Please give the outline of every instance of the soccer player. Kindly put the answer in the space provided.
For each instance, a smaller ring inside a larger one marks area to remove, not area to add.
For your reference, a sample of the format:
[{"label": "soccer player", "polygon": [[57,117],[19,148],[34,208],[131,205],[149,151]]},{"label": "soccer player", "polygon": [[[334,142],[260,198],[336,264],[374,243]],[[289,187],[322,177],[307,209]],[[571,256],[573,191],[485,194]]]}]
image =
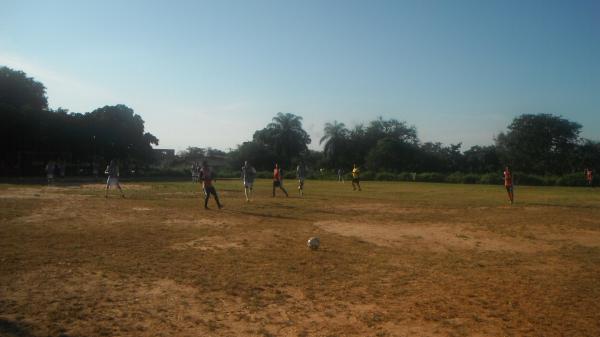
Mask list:
[{"label": "soccer player", "polygon": [[119,182],[119,178],[120,174],[118,165],[115,159],[112,159],[105,171],[105,174],[108,175],[105,192],[105,198],[108,198],[108,191],[111,185],[112,186],[116,186],[119,190],[122,198],[125,198],[125,196]]},{"label": "soccer player", "polygon": [[507,191],[510,202],[512,204],[514,203],[513,182],[512,175],[508,166],[506,166],[504,172],[503,171],[504,179],[504,185]]},{"label": "soccer player", "polygon": [[342,181],[340,182],[344,183],[344,173],[342,168],[339,168],[337,173],[338,175],[338,181]]},{"label": "soccer player", "polygon": [[353,190],[356,190],[358,187],[358,191],[362,191],[360,184],[360,170],[356,164],[353,165],[352,176],[352,184]]},{"label": "soccer player", "polygon": [[242,174],[241,177],[244,185],[244,189],[246,200],[246,202],[249,202],[253,192],[253,185],[256,175],[256,171],[253,167],[248,164],[248,161],[245,161],[244,164],[241,169]]},{"label": "soccer player", "polygon": [[49,185],[51,185],[54,181],[54,174],[56,167],[56,165],[54,161],[49,161],[46,166],[45,168],[47,179],[48,186]]},{"label": "soccer player", "polygon": [[288,193],[283,186],[283,180],[281,172],[281,170],[276,162],[275,165],[273,173],[273,183],[272,196],[275,197],[275,191],[278,186],[285,194],[287,198],[288,197]]},{"label": "soccer player", "polygon": [[593,186],[593,171],[591,169],[587,168],[584,171],[584,172],[588,186]]},{"label": "soccer player", "polygon": [[208,165],[207,160],[203,161],[199,176],[200,180],[202,180],[204,194],[205,194],[204,208],[208,210],[208,201],[212,193],[216,201],[218,208],[220,209],[223,207],[220,202],[216,191],[213,185],[213,175],[212,171]]},{"label": "soccer player", "polygon": [[305,162],[300,162],[300,163],[297,167],[296,171],[296,175],[298,180],[298,190],[301,197],[303,196],[303,191],[304,183],[306,176],[306,167],[304,163]]}]

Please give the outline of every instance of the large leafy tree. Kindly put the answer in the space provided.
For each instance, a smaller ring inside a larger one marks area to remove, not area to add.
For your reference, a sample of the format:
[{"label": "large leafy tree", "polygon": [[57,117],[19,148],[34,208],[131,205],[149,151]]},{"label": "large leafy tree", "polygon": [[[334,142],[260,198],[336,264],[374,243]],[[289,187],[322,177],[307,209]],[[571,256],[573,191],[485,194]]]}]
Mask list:
[{"label": "large leafy tree", "polygon": [[515,169],[535,173],[554,173],[558,174],[567,172],[571,170],[574,162],[574,151],[578,143],[581,125],[575,122],[570,121],[562,117],[549,114],[525,114],[515,118],[509,126],[507,132],[499,134],[496,139],[496,146],[501,157],[506,164],[512,165]]},{"label": "large leafy tree", "polygon": [[324,146],[324,154],[331,166],[335,168],[343,162],[342,156],[344,155],[345,148],[347,148],[349,131],[346,129],[345,124],[335,121],[332,123],[326,123],[324,129],[324,136],[320,140],[319,144],[325,143]]},{"label": "large leafy tree", "polygon": [[307,145],[311,143],[311,138],[302,126],[302,117],[289,113],[281,113],[280,111],[264,129],[256,131],[253,137],[254,141],[265,145],[269,150],[275,154],[275,159],[281,164],[289,166],[294,159],[300,156],[303,152],[307,151]]},{"label": "large leafy tree", "polygon": [[34,80],[21,71],[17,71],[7,67],[3,66],[0,69],[0,105],[9,106],[19,109],[47,110],[48,107],[46,94],[46,90],[43,84]]}]

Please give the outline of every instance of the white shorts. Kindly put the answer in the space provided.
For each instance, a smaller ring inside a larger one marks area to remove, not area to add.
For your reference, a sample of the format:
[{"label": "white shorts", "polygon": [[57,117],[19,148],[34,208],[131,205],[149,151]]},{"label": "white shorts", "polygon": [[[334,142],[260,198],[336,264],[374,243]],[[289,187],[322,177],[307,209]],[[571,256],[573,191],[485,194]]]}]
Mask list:
[{"label": "white shorts", "polygon": [[119,184],[119,180],[118,177],[109,177],[107,180],[107,185],[110,186],[117,186]]}]

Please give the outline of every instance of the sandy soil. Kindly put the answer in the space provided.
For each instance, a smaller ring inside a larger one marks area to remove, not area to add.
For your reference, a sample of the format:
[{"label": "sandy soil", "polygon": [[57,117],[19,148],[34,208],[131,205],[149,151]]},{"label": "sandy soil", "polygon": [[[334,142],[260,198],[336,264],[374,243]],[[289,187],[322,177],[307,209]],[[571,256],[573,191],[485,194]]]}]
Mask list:
[{"label": "sandy soil", "polygon": [[[368,199],[340,190],[340,200],[319,194],[318,185],[304,198],[270,198],[268,184],[249,205],[234,185],[222,187],[225,210],[201,210],[197,185],[164,184],[159,188],[142,185],[125,199],[104,197],[97,185],[77,187],[26,187],[6,186],[0,189],[0,336],[465,336],[600,336],[600,207],[544,206],[536,200],[522,206],[458,204],[454,201],[430,195],[430,185],[414,185],[413,196],[425,195],[433,201],[429,206],[406,199],[396,201],[383,191]],[[307,250],[306,238],[318,235],[322,244],[318,251]]]}]

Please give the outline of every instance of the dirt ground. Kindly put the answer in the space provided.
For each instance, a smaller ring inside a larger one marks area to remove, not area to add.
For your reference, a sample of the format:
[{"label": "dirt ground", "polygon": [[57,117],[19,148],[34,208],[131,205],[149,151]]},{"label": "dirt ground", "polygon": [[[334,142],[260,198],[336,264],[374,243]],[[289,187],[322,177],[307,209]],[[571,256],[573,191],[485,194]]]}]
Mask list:
[{"label": "dirt ground", "polygon": [[[291,196],[271,198],[269,181],[258,181],[253,202],[245,203],[240,181],[220,181],[215,185],[226,208],[203,210],[200,187],[192,183],[123,183],[127,199],[121,199],[115,191],[106,200],[101,184],[45,186],[0,185],[0,336],[475,336],[600,336],[600,190],[585,188],[521,187],[516,190],[516,205],[509,205],[501,187],[491,186],[364,182],[363,192],[353,192],[348,183],[307,181],[304,199],[297,196],[292,182],[285,182]],[[305,241],[314,235],[321,239],[320,250],[310,251]]]}]

